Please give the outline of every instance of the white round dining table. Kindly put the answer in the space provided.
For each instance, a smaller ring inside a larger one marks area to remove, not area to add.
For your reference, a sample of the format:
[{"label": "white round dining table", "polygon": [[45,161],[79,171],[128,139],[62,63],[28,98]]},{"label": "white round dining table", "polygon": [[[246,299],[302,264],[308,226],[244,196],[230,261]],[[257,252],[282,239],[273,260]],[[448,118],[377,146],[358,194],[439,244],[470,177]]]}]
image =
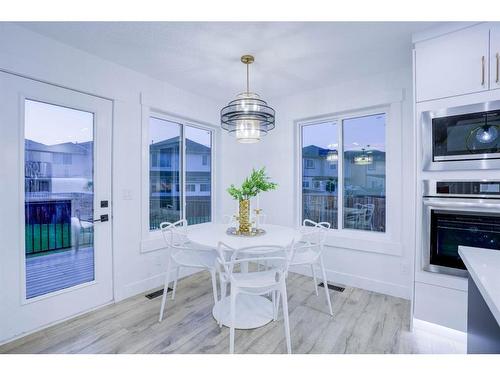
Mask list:
[{"label": "white round dining table", "polygon": [[[260,225],[267,233],[258,236],[250,237],[236,236],[227,234],[228,224],[207,223],[188,227],[187,235],[190,242],[206,247],[215,249],[220,241],[228,246],[235,249],[251,246],[264,246],[268,245],[283,246],[287,246],[293,241],[299,241],[301,237],[301,232],[297,229],[290,227],[275,225]],[[273,320],[273,305],[270,299],[260,296],[240,294],[237,298],[236,303],[236,313],[235,328],[240,329],[251,329],[263,326]],[[214,305],[212,312],[216,321],[220,321],[224,325],[229,327],[230,323],[230,299],[225,296]]]}]

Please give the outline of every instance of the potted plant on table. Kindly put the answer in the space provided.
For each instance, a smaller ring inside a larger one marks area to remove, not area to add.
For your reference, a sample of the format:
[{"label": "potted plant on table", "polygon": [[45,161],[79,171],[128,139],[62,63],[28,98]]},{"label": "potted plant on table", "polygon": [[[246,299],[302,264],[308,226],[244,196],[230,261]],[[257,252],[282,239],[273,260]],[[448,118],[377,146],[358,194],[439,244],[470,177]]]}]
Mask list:
[{"label": "potted plant on table", "polygon": [[248,234],[251,232],[250,215],[250,198],[257,196],[260,193],[276,189],[277,185],[276,183],[269,181],[269,178],[266,174],[264,166],[263,168],[257,170],[253,169],[249,177],[245,179],[240,188],[235,187],[232,183],[227,190],[231,197],[239,202],[239,213],[238,217],[239,225],[238,232],[241,234]]}]

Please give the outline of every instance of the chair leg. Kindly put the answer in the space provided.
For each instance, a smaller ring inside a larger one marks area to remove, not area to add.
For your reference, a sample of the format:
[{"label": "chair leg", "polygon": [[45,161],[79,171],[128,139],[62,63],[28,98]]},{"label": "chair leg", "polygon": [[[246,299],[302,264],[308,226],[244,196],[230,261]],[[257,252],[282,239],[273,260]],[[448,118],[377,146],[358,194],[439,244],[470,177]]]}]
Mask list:
[{"label": "chair leg", "polygon": [[235,329],[236,303],[235,304],[236,298],[236,292],[233,287],[231,287],[230,302],[230,351],[229,349],[230,354],[234,354]]},{"label": "chair leg", "polygon": [[288,305],[287,301],[286,284],[284,280],[282,282],[280,294],[282,294],[282,302],[284,322],[285,334],[287,349],[288,354],[292,354],[291,345],[290,328],[289,324]]},{"label": "chair leg", "polygon": [[170,273],[172,260],[170,258],[167,266],[167,270],[165,275],[164,288],[161,306],[159,320],[159,322],[161,322],[163,317],[167,297],[169,280]]},{"label": "chair leg", "polygon": [[316,296],[318,296],[319,295],[318,290],[317,280],[315,271],[314,264],[311,264],[311,270],[313,278],[314,285],[315,289]]},{"label": "chair leg", "polygon": [[[223,302],[226,297],[227,291],[227,283],[225,282],[220,278],[219,280],[221,287],[221,303]],[[219,319],[219,320],[218,323],[220,328],[222,328],[222,321]],[[219,317],[220,319],[220,314],[219,312]]]},{"label": "chair leg", "polygon": [[214,269],[210,269],[209,271],[211,275],[212,287],[213,290],[214,304],[217,304],[218,301],[217,288],[216,273]]},{"label": "chair leg", "polygon": [[175,298],[176,291],[177,287],[177,284],[179,276],[180,268],[182,267],[177,267],[175,279],[173,286],[172,296],[171,299],[174,300]]},{"label": "chair leg", "polygon": [[276,292],[276,307],[275,316],[275,320],[278,320],[279,310],[281,294],[282,293]]},{"label": "chair leg", "polygon": [[320,263],[322,274],[325,292],[330,314],[331,315],[333,316],[333,312],[331,304],[330,296],[328,287],[327,286],[327,282],[326,273],[322,256],[320,256]]},{"label": "chair leg", "polygon": [[275,321],[277,320],[276,305],[276,298],[277,300],[276,293],[277,293],[276,291],[272,291],[271,293],[273,308],[273,321]]}]

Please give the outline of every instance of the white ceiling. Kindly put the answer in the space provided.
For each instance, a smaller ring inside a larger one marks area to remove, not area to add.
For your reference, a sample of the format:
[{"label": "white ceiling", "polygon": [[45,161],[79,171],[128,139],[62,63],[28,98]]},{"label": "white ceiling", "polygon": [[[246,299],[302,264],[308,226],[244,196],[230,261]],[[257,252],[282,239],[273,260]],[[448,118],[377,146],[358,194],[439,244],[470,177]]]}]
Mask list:
[{"label": "white ceiling", "polygon": [[24,22],[22,26],[44,35],[176,86],[198,94],[210,97],[223,104],[245,88],[245,67],[239,60],[241,55],[249,53],[257,58],[250,71],[250,87],[265,99],[305,90],[318,88],[410,65],[411,61],[411,33],[433,27],[436,23],[422,22],[248,22]]}]

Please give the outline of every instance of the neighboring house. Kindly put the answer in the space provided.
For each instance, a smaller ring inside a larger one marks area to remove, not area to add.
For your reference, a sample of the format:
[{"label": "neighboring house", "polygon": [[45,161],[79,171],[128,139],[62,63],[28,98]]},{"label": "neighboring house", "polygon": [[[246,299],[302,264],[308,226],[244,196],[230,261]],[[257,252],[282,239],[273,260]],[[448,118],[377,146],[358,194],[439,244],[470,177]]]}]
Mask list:
[{"label": "neighboring house", "polygon": [[[363,151],[346,151],[344,154],[344,176],[346,180],[346,190],[347,194],[356,195],[378,195],[385,194],[385,152],[377,150],[370,150],[370,154],[373,158],[373,163],[368,165],[358,165],[354,163],[354,158],[361,155]],[[327,160],[327,155],[329,150],[315,145],[311,145],[303,148],[302,152],[303,174],[302,185],[303,183],[303,192],[318,195],[337,195],[338,187],[338,164]]]},{"label": "neighboring house", "polygon": [[46,145],[26,138],[25,143],[25,197],[27,203],[38,201],[71,200],[71,216],[79,216],[85,220],[91,220],[93,211],[93,142],[74,143],[70,142],[52,145]]},{"label": "neighboring house", "polygon": [[26,192],[34,194],[39,193],[50,193],[54,194],[72,192],[86,192],[91,190],[93,161],[93,142],[75,143],[65,143],[53,145],[47,145],[27,139],[25,142],[25,188]]},{"label": "neighboring house", "polygon": [[[179,151],[180,147],[179,137],[175,137],[159,142],[150,145],[150,193],[151,197],[160,197],[165,196],[172,197],[176,197],[180,196],[180,177],[179,173],[180,161],[180,155]],[[211,192],[211,149],[208,147],[188,139],[186,139],[186,196],[210,196]]]}]

